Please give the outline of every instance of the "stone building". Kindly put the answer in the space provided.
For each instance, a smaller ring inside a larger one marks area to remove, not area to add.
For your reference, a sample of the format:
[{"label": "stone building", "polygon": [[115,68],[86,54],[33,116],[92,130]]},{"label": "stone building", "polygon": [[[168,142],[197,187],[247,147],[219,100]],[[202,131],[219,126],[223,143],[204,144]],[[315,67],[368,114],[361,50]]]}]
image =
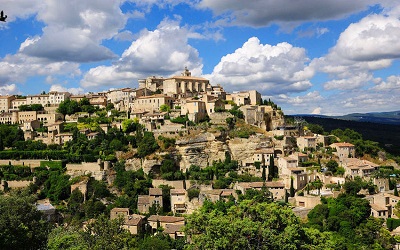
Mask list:
[{"label": "stone building", "polygon": [[203,78],[199,77],[193,77],[190,72],[186,67],[184,71],[180,76],[175,76],[167,78],[163,81],[163,93],[170,96],[174,95],[178,97],[192,97],[196,96],[201,93],[207,93],[205,92],[212,89],[208,79]]}]

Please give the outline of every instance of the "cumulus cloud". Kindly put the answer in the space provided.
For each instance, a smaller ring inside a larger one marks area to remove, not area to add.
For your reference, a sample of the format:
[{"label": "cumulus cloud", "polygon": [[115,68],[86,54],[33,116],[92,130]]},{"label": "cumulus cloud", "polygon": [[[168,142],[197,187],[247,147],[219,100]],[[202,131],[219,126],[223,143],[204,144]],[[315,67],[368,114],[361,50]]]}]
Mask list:
[{"label": "cumulus cloud", "polygon": [[19,18],[24,19],[36,14],[39,10],[44,8],[45,4],[44,1],[40,0],[20,0],[16,1],[2,1],[1,4],[1,8],[7,16],[7,23],[10,23],[15,21]]},{"label": "cumulus cloud", "polygon": [[362,74],[355,75],[351,77],[340,79],[335,79],[324,83],[324,87],[326,90],[339,89],[343,90],[363,87],[366,83],[370,82],[373,78],[371,74],[365,73],[360,73]]},{"label": "cumulus cloud", "polygon": [[[0,86],[0,95],[8,95],[17,94],[18,90],[16,84],[9,84],[11,85],[6,85]],[[1,82],[1,77],[0,80]]]},{"label": "cumulus cloud", "polygon": [[79,65],[75,63],[61,62],[53,62],[38,58],[28,57],[22,54],[18,54],[14,55],[7,55],[0,63],[0,75],[3,77],[0,77],[0,85],[10,85],[11,82],[18,83],[23,83],[27,78],[35,76],[62,75],[66,75],[72,77],[80,75]]},{"label": "cumulus cloud", "polygon": [[65,87],[60,84],[56,84],[51,86],[49,91],[66,92],[67,92],[71,93],[75,95],[84,93],[84,89],[80,88],[69,88]]},{"label": "cumulus cloud", "polygon": [[400,36],[400,20],[396,17],[373,14],[366,17],[357,23],[351,24],[340,36],[336,45],[333,49],[332,53],[336,53],[341,57],[355,61],[377,61],[385,59],[400,58],[400,43],[397,41]]},{"label": "cumulus cloud", "polygon": [[360,20],[359,22],[349,25],[346,30],[342,32],[335,46],[331,48],[328,54],[320,58],[316,58],[310,63],[310,67],[319,72],[327,73],[331,79],[324,84],[324,88],[328,90],[339,89],[353,89],[367,86],[374,81],[373,72],[376,70],[387,68],[392,65],[393,59],[400,58],[400,46],[397,39],[400,35],[400,21],[397,16],[390,16],[382,14],[372,14]]},{"label": "cumulus cloud", "polygon": [[243,25],[259,27],[263,26],[267,26],[273,23],[290,24],[307,21],[339,19],[343,17],[366,9],[371,4],[382,2],[383,1],[363,0],[355,0],[351,1],[345,0],[326,0],[322,1],[316,0],[310,0],[294,1],[290,0],[260,1],[252,1],[251,3],[239,0],[201,0],[197,6],[200,8],[211,9],[215,14],[220,16],[222,20],[218,23],[222,25]]},{"label": "cumulus cloud", "polygon": [[382,79],[377,79],[376,84],[377,85],[373,87],[372,90],[376,91],[387,92],[392,92],[393,94],[393,91],[398,92],[399,96],[400,94],[400,76],[396,76],[392,75],[392,76],[387,77],[386,81],[382,81]]},{"label": "cumulus cloud", "polygon": [[229,90],[241,90],[248,89],[250,85],[251,88],[259,90],[265,95],[305,91],[313,85],[309,80],[314,74],[313,70],[307,66],[308,60],[305,49],[293,46],[288,43],[280,43],[274,46],[267,44],[263,45],[258,38],[252,37],[233,53],[222,57],[220,62],[216,65],[211,75],[207,76],[211,79],[214,84],[219,83]]},{"label": "cumulus cloud", "polygon": [[136,83],[138,78],[144,78],[153,75],[168,76],[181,73],[186,65],[191,70],[194,75],[201,75],[203,66],[202,61],[197,50],[188,44],[188,38],[192,35],[191,31],[186,28],[179,25],[179,18],[176,20],[164,19],[154,31],[144,30],[140,33],[139,37],[123,53],[120,59],[111,66],[101,66],[91,69],[85,76],[81,83],[83,87],[91,87],[112,85],[131,84]]},{"label": "cumulus cloud", "polygon": [[126,22],[126,18],[120,10],[118,1],[98,0],[91,0],[83,2],[78,0],[62,1],[50,0],[38,10],[37,19],[44,22],[46,26],[43,29],[43,35],[34,39],[28,38],[20,52],[29,56],[45,58],[50,60],[57,61],[88,62],[110,59],[116,56],[108,49],[100,44],[105,39],[109,39],[118,34],[118,31],[124,27]]}]

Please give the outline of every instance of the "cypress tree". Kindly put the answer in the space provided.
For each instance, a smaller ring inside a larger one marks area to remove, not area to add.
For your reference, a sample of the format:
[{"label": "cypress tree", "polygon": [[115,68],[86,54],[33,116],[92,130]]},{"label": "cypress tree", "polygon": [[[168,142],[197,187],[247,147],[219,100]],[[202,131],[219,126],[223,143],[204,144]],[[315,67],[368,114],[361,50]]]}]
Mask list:
[{"label": "cypress tree", "polygon": [[262,167],[262,179],[265,183],[266,179],[266,167],[264,164]]},{"label": "cypress tree", "polygon": [[292,176],[291,179],[290,192],[290,196],[293,197],[295,196],[294,181]]}]

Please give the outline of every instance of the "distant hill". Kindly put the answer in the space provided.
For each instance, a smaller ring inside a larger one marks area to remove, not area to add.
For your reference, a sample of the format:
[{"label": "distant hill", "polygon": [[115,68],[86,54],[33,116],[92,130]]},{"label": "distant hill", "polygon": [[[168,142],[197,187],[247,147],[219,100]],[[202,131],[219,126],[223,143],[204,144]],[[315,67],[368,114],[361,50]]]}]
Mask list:
[{"label": "distant hill", "polygon": [[[317,115],[297,115],[294,117],[301,117],[309,123],[321,125],[325,131],[329,132],[333,130],[338,128],[343,130],[347,128],[351,129],[358,132],[362,134],[364,140],[369,140],[378,142],[383,149],[392,154],[396,155],[400,155],[400,122],[396,124],[392,124],[372,122],[365,122],[365,118],[363,122],[357,121],[347,120],[325,116]],[[376,119],[377,122],[379,119]]]},{"label": "distant hill", "polygon": [[400,111],[392,111],[390,112],[383,112],[361,113],[354,113],[341,116],[328,116],[322,115],[306,114],[302,114],[294,115],[292,116],[303,117],[310,117],[329,118],[352,121],[378,123],[383,124],[400,125]]},{"label": "distant hill", "polygon": [[400,125],[400,111],[393,111],[391,112],[384,112],[364,113],[355,113],[342,116],[335,116],[334,118],[345,120],[358,121],[363,122],[367,122],[380,123],[387,124]]}]

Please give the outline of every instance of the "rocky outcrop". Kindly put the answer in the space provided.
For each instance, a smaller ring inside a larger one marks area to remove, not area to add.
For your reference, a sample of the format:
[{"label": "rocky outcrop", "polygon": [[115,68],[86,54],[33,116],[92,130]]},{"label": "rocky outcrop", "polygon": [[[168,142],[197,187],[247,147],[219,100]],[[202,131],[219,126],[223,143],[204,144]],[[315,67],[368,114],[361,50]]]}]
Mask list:
[{"label": "rocky outcrop", "polygon": [[252,158],[256,150],[260,148],[269,146],[269,142],[270,140],[264,136],[259,136],[255,135],[247,139],[243,138],[235,138],[227,141],[228,147],[231,154],[232,159],[238,161],[240,165],[241,161],[248,161],[249,158]]},{"label": "rocky outcrop", "polygon": [[180,167],[182,171],[188,168],[192,165],[197,165],[201,167],[205,167],[212,164],[213,161],[224,160],[225,158],[225,151],[229,151],[229,150],[225,142],[217,140],[214,134],[210,133],[204,133],[193,137],[177,141],[176,146],[177,154],[181,155]]},{"label": "rocky outcrop", "polygon": [[127,170],[131,170],[136,171],[140,169],[141,168],[143,168],[144,173],[148,174],[155,166],[160,166],[162,163],[162,161],[158,159],[144,159],[144,160],[137,158],[134,158],[126,160],[125,165],[125,169]]},{"label": "rocky outcrop", "polygon": [[270,139],[262,135],[253,136],[248,139],[241,138],[227,139],[216,134],[208,133],[204,133],[188,139],[183,139],[176,142],[176,153],[181,156],[180,166],[181,170],[184,170],[192,165],[197,165],[203,168],[214,163],[212,161],[225,160],[225,152],[229,152],[233,160],[241,161],[245,161],[252,157],[253,157],[255,150],[262,147],[267,147],[271,145]]}]

